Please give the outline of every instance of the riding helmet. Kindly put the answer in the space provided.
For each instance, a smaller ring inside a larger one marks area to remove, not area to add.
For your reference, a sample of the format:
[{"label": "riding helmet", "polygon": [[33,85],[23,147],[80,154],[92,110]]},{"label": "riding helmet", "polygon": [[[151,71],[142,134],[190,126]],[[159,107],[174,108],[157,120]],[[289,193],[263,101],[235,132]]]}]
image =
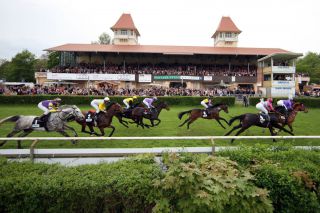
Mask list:
[{"label": "riding helmet", "polygon": [[105,97],[104,100],[105,101],[110,101],[109,97]]}]

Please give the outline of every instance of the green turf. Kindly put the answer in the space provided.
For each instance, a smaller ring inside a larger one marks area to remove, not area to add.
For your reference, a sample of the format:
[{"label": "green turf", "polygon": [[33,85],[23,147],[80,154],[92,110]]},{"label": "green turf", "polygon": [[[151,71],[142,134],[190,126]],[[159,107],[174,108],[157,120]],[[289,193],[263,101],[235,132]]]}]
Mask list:
[{"label": "green turf", "polygon": [[[116,130],[113,137],[126,136],[201,136],[222,136],[231,128],[223,129],[215,120],[209,120],[199,119],[192,124],[190,130],[187,130],[186,126],[179,128],[178,126],[181,122],[177,116],[178,112],[190,109],[190,107],[171,107],[170,111],[163,110],[159,118],[163,121],[158,127],[142,130],[140,126],[138,129],[135,125],[131,125],[128,129],[123,126],[115,119],[113,120]],[[163,141],[152,140],[138,141],[130,140],[128,141],[81,141],[75,145],[68,141],[42,141],[36,147],[43,148],[93,148],[106,147],[113,148],[136,147],[160,147],[169,146],[167,147],[182,146],[186,147],[195,146],[211,146],[210,140],[173,140]],[[308,113],[299,113],[293,126],[295,135],[319,135],[320,131],[320,109],[311,108]],[[41,111],[36,106],[26,105],[0,105],[0,119],[12,115],[40,115]],[[229,107],[229,114],[222,112],[220,115],[228,120],[233,116],[249,112],[257,112],[254,107],[245,108],[241,106]],[[217,140],[215,145],[223,146],[245,144],[266,143],[271,144],[273,142],[269,139],[265,140],[238,140],[233,144],[225,140]],[[320,140],[312,139],[297,139],[293,140],[286,140],[285,143],[289,143],[293,145],[320,145]],[[241,135],[270,135],[269,131],[256,127],[252,127]],[[3,137],[11,131],[14,123],[3,123],[0,128],[0,136]],[[55,137],[60,135],[56,133],[38,132],[34,132],[29,135],[32,136]],[[16,148],[16,142],[10,141],[1,148]],[[89,136],[80,132],[80,125],[72,122],[71,126],[75,127],[80,136]],[[23,148],[29,147],[31,142],[23,142]],[[83,111],[90,108],[86,106],[79,106]],[[106,129],[106,134],[109,134],[110,129]],[[282,132],[278,135],[288,135]],[[184,120],[187,116],[185,114]]]}]

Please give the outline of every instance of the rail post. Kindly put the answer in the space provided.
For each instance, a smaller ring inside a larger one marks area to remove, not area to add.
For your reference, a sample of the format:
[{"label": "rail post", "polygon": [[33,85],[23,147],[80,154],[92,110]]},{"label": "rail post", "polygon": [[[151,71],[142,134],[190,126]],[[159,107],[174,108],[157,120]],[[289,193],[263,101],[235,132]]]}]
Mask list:
[{"label": "rail post", "polygon": [[213,157],[215,154],[215,143],[213,138],[211,138],[212,152]]},{"label": "rail post", "polygon": [[30,147],[30,159],[33,163],[34,161],[34,149],[36,145],[39,141],[40,140],[34,140]]}]

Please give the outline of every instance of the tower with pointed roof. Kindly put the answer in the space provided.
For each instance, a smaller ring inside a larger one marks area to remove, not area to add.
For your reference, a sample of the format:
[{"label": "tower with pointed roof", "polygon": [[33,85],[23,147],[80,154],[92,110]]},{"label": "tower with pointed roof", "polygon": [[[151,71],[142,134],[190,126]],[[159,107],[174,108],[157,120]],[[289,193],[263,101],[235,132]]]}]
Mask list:
[{"label": "tower with pointed roof", "polygon": [[125,13],[121,15],[121,16],[111,29],[114,33],[114,35],[113,44],[118,45],[137,45],[138,43],[138,38],[140,34],[133,21],[131,14],[125,14]]},{"label": "tower with pointed roof", "polygon": [[242,32],[238,28],[234,23],[230,17],[225,17],[224,15],[221,19],[220,24],[219,24],[217,29],[213,35],[212,38],[214,38],[214,46],[217,47],[237,47],[238,41],[238,35]]}]

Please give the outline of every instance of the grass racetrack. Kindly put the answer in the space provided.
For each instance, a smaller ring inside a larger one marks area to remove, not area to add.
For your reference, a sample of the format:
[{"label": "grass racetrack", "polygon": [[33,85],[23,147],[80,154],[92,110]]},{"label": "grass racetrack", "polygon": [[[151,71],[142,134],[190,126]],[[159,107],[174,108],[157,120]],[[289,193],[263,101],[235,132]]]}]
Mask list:
[{"label": "grass racetrack", "polygon": [[[223,136],[230,128],[222,121],[226,128],[224,129],[214,120],[199,119],[190,125],[190,130],[185,126],[179,128],[178,125],[189,115],[185,115],[181,121],[176,117],[179,112],[192,109],[192,107],[175,107],[170,107],[170,111],[163,110],[160,115],[161,122],[159,126],[153,128],[147,129],[138,128],[132,124],[127,128],[121,125],[115,117],[112,124],[116,127],[113,137],[126,136],[130,137],[143,136]],[[133,147],[173,147],[210,146],[211,142],[208,140],[170,140],[166,141],[162,140],[143,140],[137,141],[133,140],[125,141],[103,141],[80,141],[75,145],[68,141],[42,141],[37,144],[37,148],[124,148]],[[293,125],[295,135],[319,135],[320,131],[320,109],[316,108],[310,108],[308,113],[299,112]],[[41,115],[42,112],[35,105],[0,105],[0,119],[13,115]],[[245,113],[255,113],[258,111],[253,107],[245,108],[241,106],[229,107],[229,115],[221,111],[220,116],[228,120],[233,116]],[[271,144],[273,143],[271,139],[263,140],[237,140],[232,144],[227,140],[215,140],[216,146],[224,146],[244,144],[251,145],[256,143]],[[320,146],[320,140],[314,139],[290,139],[283,142],[294,145],[312,146],[310,145]],[[256,127],[252,127],[241,135],[255,136],[253,135],[270,135],[269,130]],[[9,122],[0,125],[0,137],[4,137],[12,130],[13,124]],[[28,136],[33,137],[39,136],[44,137],[60,137],[60,134],[56,133],[40,132],[35,131]],[[81,133],[81,127],[77,123],[73,122],[71,124],[76,130],[80,136],[89,137],[89,135]],[[16,141],[8,141],[2,148],[16,148]],[[32,142],[22,142],[23,148],[28,148]],[[90,106],[79,106],[81,110],[87,110]],[[106,128],[106,135],[108,135],[111,129]],[[289,135],[280,131],[279,135]],[[193,108],[200,108],[199,105]],[[238,124],[237,120],[234,125]],[[96,128],[96,132],[100,132]],[[144,122],[149,123],[149,121]]]}]

